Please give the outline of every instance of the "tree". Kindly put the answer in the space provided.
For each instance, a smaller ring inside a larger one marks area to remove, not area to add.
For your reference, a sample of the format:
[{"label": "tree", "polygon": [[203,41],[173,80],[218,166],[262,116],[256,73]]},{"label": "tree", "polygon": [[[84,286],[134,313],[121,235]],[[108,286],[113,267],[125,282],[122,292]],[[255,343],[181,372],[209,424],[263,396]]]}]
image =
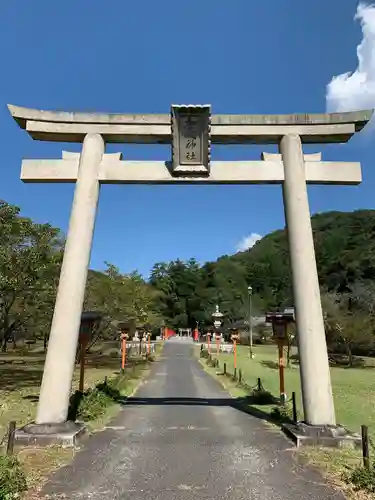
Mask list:
[{"label": "tree", "polygon": [[50,303],[46,300],[46,296],[52,297],[61,262],[63,241],[59,230],[47,224],[37,224],[19,215],[19,208],[8,204],[4,201],[0,201],[0,339],[3,351],[6,350],[7,343],[11,338],[15,339],[16,333],[29,336],[39,334],[34,328],[27,328],[28,325],[34,326],[37,315],[41,315],[48,321],[53,310],[46,310]]},{"label": "tree", "polygon": [[206,319],[202,311],[202,301],[204,298],[202,295],[202,273],[199,265],[194,258],[184,262],[178,259],[169,263],[157,263],[153,268],[151,272],[150,283],[155,289],[159,291],[159,297],[157,303],[157,308],[159,312],[166,320],[169,326],[176,328],[194,328],[197,321],[201,323]]},{"label": "tree", "polygon": [[374,338],[369,316],[362,311],[353,309],[352,304],[352,298],[350,294],[325,294],[322,298],[322,304],[324,313],[327,342],[336,352],[342,346],[348,357],[349,366],[353,367],[353,350],[364,347],[368,350],[374,343]]},{"label": "tree", "polygon": [[116,324],[120,321],[132,321],[139,326],[148,324],[152,327],[160,327],[163,318],[155,312],[154,307],[158,294],[156,290],[146,283],[139,274],[135,273],[127,275],[122,275],[116,266],[106,262],[107,269],[103,272],[93,271],[89,271],[84,308],[87,310],[95,310],[100,311],[103,315],[100,327],[97,331],[89,347],[90,347],[100,338],[116,338],[118,329]]}]

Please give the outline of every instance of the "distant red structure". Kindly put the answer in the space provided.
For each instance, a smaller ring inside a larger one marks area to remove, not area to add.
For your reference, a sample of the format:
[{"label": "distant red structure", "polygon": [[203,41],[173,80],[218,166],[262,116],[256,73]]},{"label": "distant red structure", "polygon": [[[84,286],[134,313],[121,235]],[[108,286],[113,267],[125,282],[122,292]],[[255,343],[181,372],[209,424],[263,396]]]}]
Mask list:
[{"label": "distant red structure", "polygon": [[199,338],[199,332],[197,327],[194,331],[194,341],[197,342],[198,342]]},{"label": "distant red structure", "polygon": [[164,332],[164,339],[166,340],[170,338],[171,337],[176,335],[176,332],[173,330],[167,327],[165,327]]}]

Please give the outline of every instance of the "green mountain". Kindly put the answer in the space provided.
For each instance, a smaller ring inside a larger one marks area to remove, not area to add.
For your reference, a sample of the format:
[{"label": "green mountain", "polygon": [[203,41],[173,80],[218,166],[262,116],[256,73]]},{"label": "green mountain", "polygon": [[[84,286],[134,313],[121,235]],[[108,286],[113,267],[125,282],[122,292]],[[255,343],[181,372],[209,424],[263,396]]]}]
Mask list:
[{"label": "green mountain", "polygon": [[[215,261],[199,266],[194,259],[187,262],[178,261],[156,264],[152,270],[150,282],[161,292],[158,307],[169,323],[176,327],[190,326],[195,327],[197,322],[208,325],[212,322],[211,315],[217,302],[229,321],[246,318],[249,300],[247,288],[251,284],[253,291],[253,306],[256,314],[270,309],[293,305],[288,247],[285,230],[278,230],[267,235],[247,251],[230,256],[224,256]],[[345,293],[360,284],[371,284],[375,279],[375,210],[360,210],[353,212],[330,212],[313,215],[312,223],[320,284],[323,291]]]}]

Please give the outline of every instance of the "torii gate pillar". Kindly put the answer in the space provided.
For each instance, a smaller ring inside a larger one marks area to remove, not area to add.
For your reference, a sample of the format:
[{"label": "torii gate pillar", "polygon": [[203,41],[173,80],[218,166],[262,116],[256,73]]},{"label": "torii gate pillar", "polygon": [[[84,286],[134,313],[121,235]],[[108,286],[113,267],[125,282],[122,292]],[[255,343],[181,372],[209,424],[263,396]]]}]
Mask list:
[{"label": "torii gate pillar", "polygon": [[74,369],[78,336],[84,297],[98,202],[100,186],[97,175],[104,152],[105,145],[102,136],[98,134],[87,134],[84,140],[79,162],[78,173],[61,271],[44,370],[36,419],[36,424],[61,423],[66,421]]},{"label": "torii gate pillar", "polygon": [[336,425],[326,340],[314,246],[304,167],[304,161],[300,137],[296,135],[289,135],[282,138],[279,145],[284,167],[283,196],[291,266],[294,303],[298,336],[298,344],[302,393],[304,411],[309,423]]}]

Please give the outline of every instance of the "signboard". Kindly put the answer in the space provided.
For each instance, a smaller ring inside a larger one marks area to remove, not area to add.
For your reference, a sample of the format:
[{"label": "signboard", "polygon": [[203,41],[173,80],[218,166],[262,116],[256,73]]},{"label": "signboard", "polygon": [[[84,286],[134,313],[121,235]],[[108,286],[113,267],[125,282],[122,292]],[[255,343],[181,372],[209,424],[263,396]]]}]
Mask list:
[{"label": "signboard", "polygon": [[171,112],[172,148],[172,165],[173,173],[177,175],[186,175],[190,174],[209,175],[210,159],[210,147],[211,109],[210,105],[199,106],[189,105],[172,105]]},{"label": "signboard", "polygon": [[273,336],[276,341],[286,340],[287,336],[287,322],[283,319],[279,320],[274,320],[273,325]]},{"label": "signboard", "polygon": [[79,344],[82,345],[87,345],[90,339],[91,335],[91,325],[92,324],[83,322],[80,327],[79,334]]},{"label": "signboard", "polygon": [[90,332],[84,331],[80,331],[79,336],[79,344],[83,346],[87,345],[90,339]]},{"label": "signboard", "polygon": [[87,344],[92,334],[94,327],[99,324],[102,317],[102,314],[96,311],[84,311],[81,316],[81,321],[79,331],[79,340],[78,338],[80,344]]},{"label": "signboard", "polygon": [[288,317],[294,321],[295,321],[295,309],[291,307],[289,308],[285,308],[284,311],[284,315],[288,315]]},{"label": "signboard", "polygon": [[273,339],[277,342],[287,342],[287,328],[289,323],[294,321],[294,310],[292,311],[287,311],[283,313],[275,312],[271,312],[266,314],[266,323],[272,323],[273,333]]}]

